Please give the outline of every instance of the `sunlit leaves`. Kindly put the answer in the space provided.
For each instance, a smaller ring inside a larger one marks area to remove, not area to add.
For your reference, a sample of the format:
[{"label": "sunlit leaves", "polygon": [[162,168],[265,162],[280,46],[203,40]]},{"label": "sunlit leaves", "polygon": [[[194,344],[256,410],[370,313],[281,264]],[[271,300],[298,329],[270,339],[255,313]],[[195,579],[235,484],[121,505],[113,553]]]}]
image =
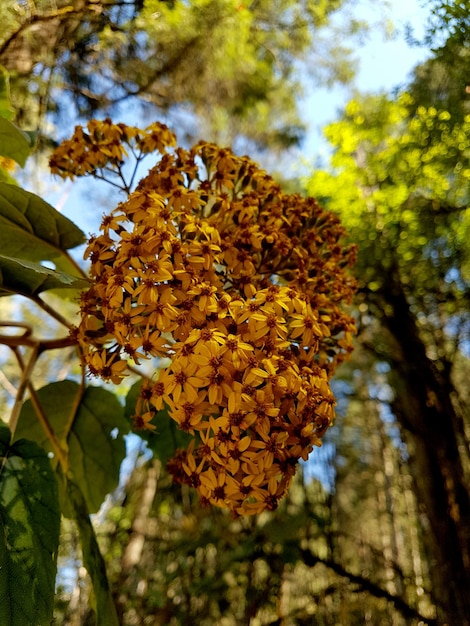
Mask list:
[{"label": "sunlit leaves", "polygon": [[73,511],[73,517],[76,522],[81,542],[83,559],[84,564],[91,579],[96,600],[96,623],[102,626],[118,626],[118,619],[106,572],[104,560],[99,548],[89,515],[86,501],[81,490],[73,481],[69,481],[67,488],[67,496]]},{"label": "sunlit leaves", "polygon": [[35,443],[22,439],[11,445],[9,428],[0,422],[0,623],[11,626],[40,625],[51,623],[55,581],[60,519],[56,481],[47,454]]},{"label": "sunlit leaves", "polygon": [[[10,98],[10,93],[9,76],[7,71],[0,65],[0,118],[5,118],[6,120],[10,120],[14,117],[14,112],[11,105]],[[11,150],[11,146],[7,146],[7,150]],[[0,152],[1,155],[1,149]]]},{"label": "sunlit leaves", "polygon": [[[90,513],[96,512],[100,507],[106,495],[118,485],[120,466],[125,454],[125,444],[123,436],[128,432],[129,426],[123,415],[123,408],[116,396],[104,388],[88,386],[84,391],[76,382],[67,380],[47,385],[38,391],[38,399],[43,411],[59,442],[67,452],[72,480],[78,485],[85,499]],[[38,420],[30,400],[23,405],[16,434],[17,437],[26,436],[37,441],[47,452],[54,453],[49,439]]]},{"label": "sunlit leaves", "polygon": [[[436,280],[436,271],[446,273],[457,256],[461,259],[468,257],[469,222],[464,208],[469,199],[470,161],[470,117],[461,123],[454,122],[449,113],[435,108],[418,107],[412,116],[413,102],[405,93],[396,100],[390,100],[384,96],[375,96],[352,101],[347,105],[343,118],[326,129],[326,135],[335,150],[331,160],[332,172],[315,172],[307,182],[308,192],[328,200],[328,206],[339,213],[353,240],[359,244],[359,268],[361,279],[371,287],[383,283],[377,274],[394,266],[401,268],[404,280],[422,292]],[[447,253],[441,259],[441,252],[447,247]]]},{"label": "sunlit leaves", "polygon": [[85,239],[84,235],[78,227],[41,198],[19,187],[5,183],[0,183],[0,248],[2,254],[33,261],[56,258],[64,251],[81,244]]},{"label": "sunlit leaves", "polygon": [[16,161],[20,166],[24,166],[26,159],[31,151],[32,145],[32,140],[30,135],[20,130],[16,126],[6,119],[0,116],[0,155],[10,158]]}]

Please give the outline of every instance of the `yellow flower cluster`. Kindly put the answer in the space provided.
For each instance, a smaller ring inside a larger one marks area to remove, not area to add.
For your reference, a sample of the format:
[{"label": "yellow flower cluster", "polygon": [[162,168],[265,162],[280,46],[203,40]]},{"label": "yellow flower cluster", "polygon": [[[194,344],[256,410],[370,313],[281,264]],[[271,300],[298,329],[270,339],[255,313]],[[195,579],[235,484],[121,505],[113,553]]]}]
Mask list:
[{"label": "yellow flower cluster", "polygon": [[82,176],[95,173],[101,170],[119,171],[124,160],[130,153],[142,155],[157,151],[164,152],[166,147],[174,145],[176,141],[174,134],[163,124],[155,123],[143,130],[120,123],[115,124],[107,117],[104,121],[90,120],[87,125],[87,132],[83,127],[77,126],[71,139],[63,141],[51,157],[49,164],[52,173],[60,175],[64,178]]},{"label": "yellow flower cluster", "polygon": [[[165,407],[181,429],[194,436],[190,447],[177,453],[167,466],[177,481],[196,487],[202,502],[228,508],[235,516],[273,510],[289,486],[300,458],[306,460],[333,420],[335,402],[328,379],[351,348],[352,320],[340,307],[350,301],[355,287],[347,269],[354,259],[355,249],[341,245],[343,230],[336,217],[320,208],[314,199],[284,194],[277,183],[248,158],[235,156],[231,151],[203,142],[188,150],[164,151],[175,143],[166,127],[152,127],[153,143],[164,154],[132,194],[101,222],[101,234],[90,238],[86,254],[91,261],[92,287],[81,296],[81,324],[75,331],[90,373],[117,383],[123,378],[129,358],[136,363],[151,357],[166,358],[152,379],[142,384],[135,419],[137,428],[154,428],[153,419]],[[81,131],[58,149],[51,162],[64,174],[71,176],[107,166],[95,154],[107,155],[111,162],[124,154],[123,139],[142,135],[120,124],[95,133],[96,122],[90,122],[86,149],[76,147],[83,141]],[[102,150],[105,136],[113,145],[113,150]]]}]

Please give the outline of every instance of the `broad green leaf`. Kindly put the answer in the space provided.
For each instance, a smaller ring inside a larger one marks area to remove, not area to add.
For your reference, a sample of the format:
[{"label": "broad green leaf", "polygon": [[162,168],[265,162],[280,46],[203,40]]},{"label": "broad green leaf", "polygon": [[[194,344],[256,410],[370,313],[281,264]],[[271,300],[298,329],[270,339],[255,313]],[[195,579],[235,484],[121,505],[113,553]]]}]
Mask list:
[{"label": "broad green leaf", "polygon": [[[6,69],[2,66],[0,66],[0,117],[10,120],[14,118],[14,111],[11,105],[10,96],[9,75]],[[3,157],[7,155],[2,154]]]},{"label": "broad green leaf", "polygon": [[102,626],[119,626],[119,623],[114,602],[106,572],[105,562],[99,548],[94,530],[88,513],[86,500],[81,490],[73,481],[68,481],[67,496],[73,510],[73,516],[78,528],[82,550],[83,562],[92,582],[96,606],[96,623]]},{"label": "broad green leaf", "polygon": [[[136,432],[143,440],[147,442],[148,447],[161,462],[164,465],[175,453],[178,448],[186,448],[193,437],[179,429],[175,421],[169,415],[166,409],[158,412],[152,423],[156,426],[156,431],[140,430]],[[126,398],[125,415],[129,420],[135,412],[136,403],[142,382],[138,380],[129,391]]]},{"label": "broad green leaf", "polygon": [[60,521],[57,484],[48,456],[36,443],[22,439],[11,445],[9,428],[0,422],[0,623],[11,626],[44,625],[50,624],[52,618]]},{"label": "broad green leaf", "polygon": [[[120,467],[126,453],[124,436],[129,430],[128,423],[123,414],[123,407],[113,393],[101,387],[87,387],[80,398],[81,388],[76,382],[67,380],[50,384],[37,391],[39,401],[48,421],[60,443],[69,450],[69,465],[71,472],[71,479],[77,484],[84,496],[90,513],[98,511],[106,495],[115,489],[118,483]],[[41,445],[47,452],[53,452],[47,437],[40,424],[29,399],[23,406],[16,431],[16,437],[22,437],[26,435]]]},{"label": "broad green leaf", "polygon": [[[33,261],[53,260],[61,256],[64,251],[82,244],[85,240],[84,233],[70,220],[61,214],[41,198],[17,186],[5,183],[0,183],[0,249],[3,255]],[[58,260],[54,262],[59,269],[65,270]]]},{"label": "broad green leaf", "polygon": [[19,294],[29,297],[35,296],[42,291],[61,288],[78,289],[86,288],[89,284],[87,280],[61,272],[47,268],[39,264],[23,260],[0,255],[0,296]]},{"label": "broad green leaf", "polygon": [[22,168],[32,149],[33,145],[32,135],[24,132],[19,129],[7,119],[0,117],[0,155],[6,157],[10,158],[17,162]]}]

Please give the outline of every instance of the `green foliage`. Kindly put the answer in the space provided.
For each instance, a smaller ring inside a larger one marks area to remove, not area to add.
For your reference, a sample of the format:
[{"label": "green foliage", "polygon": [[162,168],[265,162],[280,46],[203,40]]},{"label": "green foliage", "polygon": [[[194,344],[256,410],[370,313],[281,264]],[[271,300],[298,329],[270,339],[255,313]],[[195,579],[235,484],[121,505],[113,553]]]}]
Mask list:
[{"label": "green foliage", "polygon": [[0,182],[0,245],[3,254],[32,261],[53,260],[61,256],[64,251],[82,244],[85,240],[84,234],[76,225],[38,196],[19,187]]},{"label": "green foliage", "polygon": [[[16,161],[20,166],[24,166],[27,158],[30,153],[32,146],[31,136],[17,128],[16,126],[2,116],[0,116],[0,154]],[[2,95],[0,90],[0,103]],[[3,111],[8,115],[8,110]],[[0,88],[1,91],[1,83]]]},{"label": "green foliage", "polygon": [[[8,295],[16,290],[23,295],[32,297],[45,290],[60,288],[76,289],[82,287],[86,284],[82,276],[76,276],[80,271],[66,251],[84,242],[84,234],[76,225],[39,197],[15,185],[0,182],[0,248],[2,252],[0,259],[0,295]],[[56,270],[38,264],[45,261],[52,262]]]},{"label": "green foliage", "polygon": [[[78,288],[84,286],[83,276],[77,277],[80,271],[66,251],[83,243],[85,238],[81,230],[72,222],[57,211],[40,197],[8,182],[0,182],[0,248],[2,252],[0,260],[0,296],[16,292],[32,298],[42,291],[58,288]],[[23,165],[33,145],[28,134],[21,131],[8,121],[0,116],[0,155],[8,157]],[[52,262],[58,272],[38,264],[45,261]]]},{"label": "green foliage", "polygon": [[[306,182],[308,192],[319,197],[341,216],[351,238],[359,245],[356,270],[359,281],[358,310],[360,341],[373,356],[375,365],[368,367],[367,382],[359,391],[363,398],[371,395],[378,386],[386,403],[384,421],[395,415],[412,464],[418,502],[429,519],[431,531],[421,538],[439,566],[430,570],[439,623],[446,621],[464,624],[469,612],[466,592],[468,542],[464,539],[470,507],[466,431],[469,415],[464,403],[465,391],[456,387],[457,359],[468,352],[470,296],[470,193],[470,117],[458,109],[454,118],[449,111],[416,103],[405,92],[395,100],[382,96],[357,98],[348,104],[341,119],[325,130],[333,149],[330,171],[316,172]],[[371,380],[370,370],[375,367],[386,373],[385,382],[378,385]],[[466,584],[449,590],[447,580],[458,571]],[[447,517],[451,502],[458,502],[459,521],[455,523]],[[363,410],[363,402],[350,404],[350,415]]]},{"label": "green foliage", "polygon": [[[150,462],[143,466],[139,463],[127,482],[120,500],[108,513],[101,527],[100,538],[113,585],[121,591],[119,602],[124,625],[152,618],[158,624],[182,624],[195,623],[205,626],[222,623],[232,626],[249,622],[271,624],[281,619],[287,624],[340,624],[345,615],[358,623],[366,612],[374,625],[395,622],[401,626],[418,624],[419,618],[404,620],[387,603],[361,591],[369,579],[386,584],[380,577],[386,569],[386,557],[382,553],[382,537],[389,521],[374,497],[374,471],[379,475],[377,466],[370,467],[370,474],[350,472],[349,480],[354,484],[347,495],[341,483],[337,494],[328,494],[318,480],[304,480],[299,474],[287,498],[275,512],[249,519],[231,519],[220,510],[204,508],[187,493],[182,494],[172,486],[160,463]],[[352,516],[335,520],[338,501],[350,495],[361,481],[368,484],[369,498],[358,497]],[[143,579],[148,586],[144,595],[139,595],[138,586]],[[374,571],[364,577],[352,573],[373,567]],[[404,491],[398,489],[393,503],[398,507]],[[410,523],[400,510],[395,523]],[[377,595],[382,586],[369,587]],[[404,571],[411,572],[409,558]],[[368,447],[364,436],[362,452]],[[395,577],[404,575],[398,567]],[[355,526],[355,514],[361,517]]]},{"label": "green foliage", "polygon": [[[186,130],[190,134],[198,124],[208,140],[233,141],[239,137],[263,147],[282,147],[298,143],[305,130],[296,99],[302,90],[302,79],[297,70],[307,59],[308,72],[321,68],[322,79],[349,81],[352,77],[351,51],[340,44],[338,34],[327,30],[331,16],[345,4],[342,0],[323,2],[283,0],[242,3],[237,0],[223,0],[120,2],[110,1],[96,10],[94,4],[62,0],[52,7],[46,2],[36,2],[33,19],[29,20],[25,10],[11,11],[0,44],[0,60],[11,73],[18,121],[34,127],[40,126],[47,110],[70,117],[70,111],[88,117],[102,111],[106,113],[128,99],[143,104],[147,113],[150,109],[174,113],[181,124],[180,107],[190,113]],[[62,98],[54,98],[54,87],[60,83],[62,87]],[[324,29],[329,36],[320,41],[319,34]],[[40,98],[31,99],[32,85]],[[47,80],[50,71],[54,71],[54,81]],[[355,22],[348,32],[353,32],[357,26]]]},{"label": "green foliage", "polygon": [[39,264],[20,259],[0,255],[0,296],[12,295],[16,293],[33,298],[40,293],[47,290],[62,289],[78,289],[83,288],[87,285],[87,281],[72,275],[50,269]]},{"label": "green foliage", "polygon": [[470,2],[467,0],[461,0],[450,2],[446,0],[428,0],[428,4],[430,9],[430,17],[427,24],[427,31],[425,39],[426,45],[433,49],[439,55],[445,55],[450,53],[457,47],[467,47],[470,30]]},{"label": "green foliage", "polygon": [[[398,267],[403,281],[420,298],[434,285],[440,274],[446,275],[459,259],[462,269],[468,266],[470,217],[462,208],[468,203],[470,187],[470,117],[461,123],[454,123],[449,113],[432,108],[419,107],[414,115],[410,117],[411,100],[405,93],[396,102],[380,96],[351,101],[346,108],[343,119],[327,127],[325,134],[335,149],[331,172],[315,172],[306,183],[308,192],[327,200],[331,208],[340,214],[352,239],[359,244],[359,274],[361,280],[373,293],[380,289],[389,272]],[[458,288],[457,283],[448,283],[447,289]]]},{"label": "green foliage", "polygon": [[470,68],[470,59],[467,49],[463,48],[455,51],[450,58],[439,58],[433,57],[414,69],[412,81],[408,89],[416,107],[421,106],[428,108],[437,106],[441,109],[450,112],[453,121],[464,122],[465,116],[470,113],[470,95],[465,81],[462,81],[462,77],[468,75]]},{"label": "green foliage", "polygon": [[102,626],[118,626],[119,622],[117,617],[116,610],[110,590],[105,564],[99,548],[90,518],[86,500],[80,488],[75,482],[69,481],[67,487],[67,495],[73,511],[73,518],[77,524],[82,547],[83,561],[85,566],[92,581],[95,600],[95,607],[96,623]]},{"label": "green foliage", "polygon": [[27,624],[48,625],[52,617],[60,520],[57,484],[46,452],[35,443],[24,439],[11,443],[11,434],[7,426],[0,422],[0,552],[2,565],[0,569],[0,622],[13,626],[23,626]]},{"label": "green foliage", "polygon": [[468,44],[470,37],[470,3],[466,0],[455,2],[449,2],[441,0],[428,0],[427,5],[431,12],[425,25],[425,35],[422,41],[410,40],[415,45],[423,45],[433,50],[433,55],[413,70],[413,76],[408,89],[418,106],[423,105],[427,107],[434,106],[450,112],[455,121],[463,121],[464,117],[470,112],[470,95],[468,81],[470,70],[470,57]]},{"label": "green foliage", "polygon": [[[8,73],[4,67],[0,65],[0,123],[3,123],[2,119],[5,120],[11,120],[14,116],[14,111],[11,105],[10,98],[10,94],[9,77]],[[7,146],[7,149],[11,150],[11,146]]]},{"label": "green foliage", "polygon": [[[108,568],[115,587],[121,590],[120,606],[123,613],[123,623],[129,623],[132,617],[143,622],[150,614],[159,625],[172,622],[176,624],[195,623],[205,625],[224,622],[231,626],[264,617],[266,623],[275,618],[280,596],[280,587],[283,574],[289,579],[290,569],[299,557],[299,544],[311,528],[313,533],[317,517],[328,516],[328,508],[324,506],[325,494],[319,484],[312,501],[298,480],[286,501],[275,514],[265,514],[257,519],[232,519],[218,509],[201,507],[190,493],[181,495],[171,483],[159,463],[151,462],[134,472],[125,488],[125,505],[110,509],[103,527],[108,531],[101,535],[103,550],[107,556]],[[305,610],[293,589],[291,606],[299,608],[298,616],[308,620],[310,606]],[[136,590],[139,579],[148,581],[148,592],[141,598]],[[147,500],[154,476],[158,476],[158,487],[151,499]],[[317,543],[325,544],[324,535]],[[136,546],[130,549],[134,539]]]},{"label": "green foliage", "polygon": [[[66,380],[48,385],[37,391],[37,397],[46,418],[62,448],[68,451],[69,469],[67,476],[81,491],[89,513],[94,513],[98,511],[106,495],[114,490],[118,484],[120,467],[125,455],[125,443],[123,437],[129,430],[129,426],[123,416],[123,408],[116,396],[106,389],[88,386],[84,391],[80,385],[72,381]],[[54,452],[48,436],[37,419],[31,400],[27,400],[23,405],[15,435],[18,438],[27,435],[48,452]]]}]

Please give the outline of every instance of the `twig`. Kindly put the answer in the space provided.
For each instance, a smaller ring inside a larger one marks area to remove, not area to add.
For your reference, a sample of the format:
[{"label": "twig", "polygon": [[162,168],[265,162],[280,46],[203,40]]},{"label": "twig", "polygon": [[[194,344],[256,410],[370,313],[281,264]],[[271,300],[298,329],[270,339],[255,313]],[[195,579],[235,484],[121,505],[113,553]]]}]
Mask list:
[{"label": "twig", "polygon": [[39,295],[38,295],[31,298],[36,304],[60,323],[68,328],[69,328],[73,325],[67,321],[60,313],[51,307],[48,303],[41,299]]},{"label": "twig", "polygon": [[349,571],[339,563],[330,559],[324,559],[316,555],[307,549],[300,549],[300,555],[304,563],[309,567],[313,567],[319,562],[330,569],[340,576],[345,578],[353,584],[358,586],[360,590],[367,592],[375,597],[384,599],[392,603],[397,611],[403,616],[408,619],[419,620],[430,626],[437,626],[437,620],[431,617],[427,617],[423,615],[416,609],[408,604],[404,599],[389,592],[367,578],[361,575],[355,574]]},{"label": "twig", "polygon": [[17,359],[22,371],[20,382],[18,387],[14,404],[10,417],[9,426],[13,438],[18,422],[19,416],[22,406],[25,392],[29,385],[33,369],[39,354],[39,348],[37,343],[36,345],[32,347],[32,351],[26,365],[17,346],[11,347]]},{"label": "twig", "polygon": [[28,390],[30,394],[30,399],[36,414],[36,415],[48,438],[54,453],[56,455],[65,476],[68,476],[68,460],[67,451],[63,448],[50,424],[39,401],[36,391],[30,381],[28,385]]},{"label": "twig", "polygon": [[4,372],[0,370],[0,383],[6,391],[10,394],[12,398],[16,398],[16,388],[10,381],[4,373]]},{"label": "twig", "polygon": [[[6,335],[0,333],[0,344],[5,345],[13,349],[21,347],[37,348],[39,354],[48,350],[63,348],[76,345],[77,341],[74,337],[70,336],[55,339],[45,340],[40,340],[31,336],[31,333],[26,333],[22,335]],[[14,322],[0,322],[0,326],[13,327],[24,327],[27,325]]]},{"label": "twig", "polygon": [[[48,340],[38,340],[33,337],[31,325],[21,322],[10,322],[0,321],[0,327],[20,328],[24,329],[23,334],[14,336],[0,334],[0,343],[9,346],[15,355],[21,370],[21,377],[19,385],[16,391],[15,400],[10,417],[9,426],[12,438],[16,430],[26,389],[29,391],[31,401],[37,417],[47,436],[54,453],[62,467],[66,476],[68,471],[68,463],[67,452],[58,440],[39,401],[36,391],[31,381],[32,372],[39,356],[44,350],[62,348],[76,344],[76,340],[71,335],[63,338]],[[31,348],[31,353],[26,364],[20,351],[20,347]],[[77,408],[74,407],[74,415]]]},{"label": "twig", "polygon": [[[73,427],[73,424],[85,390],[85,382],[83,372],[80,386],[75,398],[74,402],[66,423],[64,431],[66,438]],[[67,476],[66,472],[63,473]]]}]

